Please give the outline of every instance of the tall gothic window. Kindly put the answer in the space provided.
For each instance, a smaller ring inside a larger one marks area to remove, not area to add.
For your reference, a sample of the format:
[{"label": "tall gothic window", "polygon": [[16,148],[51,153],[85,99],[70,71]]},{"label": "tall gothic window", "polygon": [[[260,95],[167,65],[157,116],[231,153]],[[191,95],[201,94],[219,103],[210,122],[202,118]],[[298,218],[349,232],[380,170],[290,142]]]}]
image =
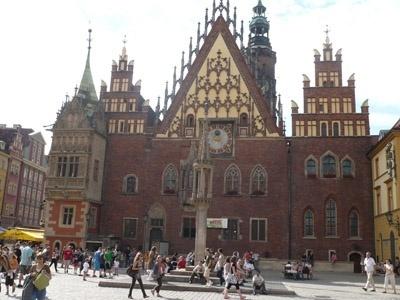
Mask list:
[{"label": "tall gothic window", "polygon": [[191,114],[190,113],[187,117],[186,122],[186,126],[189,127],[194,127],[194,116]]},{"label": "tall gothic window", "polygon": [[311,209],[307,209],[304,215],[304,236],[314,236],[314,215]]},{"label": "tall gothic window", "polygon": [[177,191],[177,173],[176,168],[172,165],[168,165],[164,171],[163,178],[163,193],[168,194],[175,194]]},{"label": "tall gothic window", "polygon": [[251,194],[254,195],[262,195],[266,194],[267,188],[267,176],[266,172],[264,168],[260,166],[256,166],[253,170],[251,174]]},{"label": "tall gothic window", "polygon": [[241,115],[240,113],[240,124],[239,122],[240,127],[244,127],[248,126],[248,117],[246,113],[242,113]]},{"label": "tall gothic window", "polygon": [[331,155],[327,155],[323,157],[322,162],[322,169],[323,177],[329,178],[336,177],[336,159]]},{"label": "tall gothic window", "polygon": [[233,165],[232,165],[226,170],[225,175],[225,194],[230,195],[238,195],[240,192],[240,171],[237,166]]},{"label": "tall gothic window", "polygon": [[343,177],[352,177],[353,172],[352,167],[352,161],[349,159],[344,159],[342,163],[342,171]]},{"label": "tall gothic window", "polygon": [[325,232],[326,232],[326,236],[336,236],[337,234],[337,220],[336,203],[333,199],[329,199],[326,205],[325,212],[326,223],[326,227]]},{"label": "tall gothic window", "polygon": [[311,158],[307,160],[306,165],[306,173],[308,177],[316,177],[317,171],[316,161],[313,159]]},{"label": "tall gothic window", "polygon": [[349,216],[349,232],[350,237],[358,237],[359,235],[359,220],[358,213],[354,210],[352,210]]},{"label": "tall gothic window", "polygon": [[138,183],[137,177],[134,175],[128,175],[124,177],[123,184],[123,193],[131,194],[136,193],[137,193]]},{"label": "tall gothic window", "polygon": [[321,123],[321,135],[322,137],[326,137],[327,135],[327,124],[325,123]]}]

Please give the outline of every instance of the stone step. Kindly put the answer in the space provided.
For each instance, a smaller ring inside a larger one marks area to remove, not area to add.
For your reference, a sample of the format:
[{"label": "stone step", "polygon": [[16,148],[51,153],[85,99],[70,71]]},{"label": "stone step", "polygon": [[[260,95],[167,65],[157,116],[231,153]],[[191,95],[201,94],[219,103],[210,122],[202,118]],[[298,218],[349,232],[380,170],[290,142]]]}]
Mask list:
[{"label": "stone step", "polygon": [[[203,292],[218,293],[222,293],[224,287],[218,286],[208,286],[197,284],[191,284],[179,282],[163,282],[162,290],[177,291],[186,291]],[[99,282],[98,286],[102,287],[119,288],[123,288],[128,289],[130,286],[130,281],[103,280]],[[271,287],[267,284],[267,288],[268,294],[272,295],[291,296],[296,296],[296,292],[280,287],[281,286],[275,287],[276,286]],[[144,289],[149,290],[155,287],[156,283],[149,281],[143,281]],[[248,286],[244,287],[240,287],[243,294],[252,294],[252,289]],[[140,289],[139,283],[136,283],[134,289]],[[236,292],[234,288],[231,288],[230,293]]]},{"label": "stone step", "polygon": [[[172,270],[170,273],[170,274],[175,275],[181,275],[190,276],[192,273],[192,271],[185,270],[181,269],[182,270]],[[217,277],[216,274],[216,272],[210,272],[210,276],[213,277]]]},{"label": "stone step", "polygon": [[[167,274],[164,279],[165,281],[170,282],[183,282],[188,283],[190,276],[185,275],[181,275]],[[213,283],[214,284],[219,284],[219,278],[215,277],[210,277],[210,279]],[[199,282],[205,283],[205,279],[201,280],[197,277],[195,277],[193,282],[194,282],[201,283]]]}]

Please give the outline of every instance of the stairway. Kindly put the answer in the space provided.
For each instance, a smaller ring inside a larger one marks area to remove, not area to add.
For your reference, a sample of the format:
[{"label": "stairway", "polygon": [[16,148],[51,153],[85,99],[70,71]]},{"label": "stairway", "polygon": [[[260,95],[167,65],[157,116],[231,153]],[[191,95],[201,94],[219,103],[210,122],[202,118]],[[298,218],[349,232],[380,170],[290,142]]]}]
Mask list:
[{"label": "stairway", "polygon": [[[185,270],[173,270],[163,278],[163,283],[162,290],[181,291],[210,292],[222,293],[224,286],[219,286],[219,278],[217,278],[215,272],[211,272],[210,280],[213,282],[213,286],[206,286],[204,282],[200,282],[199,278],[195,278],[192,284],[189,283],[190,276],[193,269],[193,267],[189,267]],[[120,269],[120,276],[116,279],[104,279],[100,281],[98,285],[102,287],[124,288],[129,289],[131,282],[131,278],[126,275],[126,269]],[[282,283],[274,282],[266,282],[266,287],[269,294],[273,295],[292,296],[296,294],[292,291],[288,290]],[[148,280],[147,275],[143,275],[142,278],[145,290],[152,289],[156,284],[154,280]],[[242,294],[252,294],[252,284],[250,279],[241,287]],[[231,288],[230,293],[234,292],[235,288]],[[140,288],[137,283],[134,288]]]}]

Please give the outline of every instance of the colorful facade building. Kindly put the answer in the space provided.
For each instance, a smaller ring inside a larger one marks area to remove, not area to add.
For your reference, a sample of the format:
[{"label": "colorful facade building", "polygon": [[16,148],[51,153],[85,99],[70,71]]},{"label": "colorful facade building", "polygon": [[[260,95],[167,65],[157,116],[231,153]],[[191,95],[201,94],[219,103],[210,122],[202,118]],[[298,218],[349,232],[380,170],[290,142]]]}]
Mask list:
[{"label": "colorful facade building", "polygon": [[0,140],[0,215],[1,217],[2,210],[2,206],[4,198],[6,185],[7,174],[8,166],[8,162],[9,156],[7,152],[6,151],[6,142],[2,140]]},{"label": "colorful facade building", "polygon": [[90,67],[90,41],[89,43],[87,60],[80,86],[72,100],[65,103],[58,114],[58,117],[53,127],[52,143],[48,159],[49,163],[49,168],[46,192],[45,233],[51,244],[59,248],[72,242],[75,246],[84,246],[89,238],[90,232],[95,230],[98,224],[100,210],[106,138],[104,114],[104,106],[98,99],[93,83]]},{"label": "colorful facade building", "polygon": [[270,24],[265,14],[266,9],[259,0],[250,23],[248,45],[244,45],[244,28],[236,28],[236,12],[231,19],[229,5],[214,5],[206,21],[204,33],[198,32],[196,43],[190,42],[188,55],[183,57],[180,69],[175,69],[171,86],[166,85],[164,100],[153,109],[141,94],[140,81],[134,83],[133,66],[124,47],[117,63],[113,61],[110,86],[102,82],[99,101],[90,75],[89,56],[79,92],[62,107],[53,129],[53,139],[50,155],[49,183],[46,191],[47,209],[46,236],[50,244],[60,246],[70,243],[83,246],[112,245],[149,247],[156,243],[166,252],[187,252],[193,248],[196,231],[196,208],[193,201],[199,197],[193,194],[199,184],[194,167],[202,135],[206,134],[213,171],[209,187],[212,194],[207,217],[220,220],[220,227],[207,229],[207,246],[241,252],[250,249],[266,257],[286,259],[299,257],[312,249],[317,260],[328,260],[334,251],[340,261],[353,260],[358,267],[362,252],[373,248],[373,218],[370,163],[366,154],[376,139],[369,134],[368,102],[363,102],[360,113],[356,109],[355,84],[354,74],[343,86],[341,51],[333,57],[332,46],[327,35],[322,54],[315,50],[315,85],[304,75],[304,113],[300,113],[297,103],[292,103],[293,137],[285,136],[281,98],[277,96],[275,72],[276,53],[272,48],[269,36]]},{"label": "colorful facade building", "polygon": [[44,138],[40,132],[31,134],[28,137],[29,142],[23,147],[23,157],[19,188],[18,193],[17,212],[18,226],[29,227],[39,227],[43,225],[42,212],[44,197],[44,190],[47,170],[44,153],[45,145]]},{"label": "colorful facade building", "polygon": [[400,257],[400,245],[399,241],[400,231],[400,184],[399,180],[400,168],[400,120],[388,131],[382,131],[379,140],[369,153],[371,161],[373,183],[373,187],[372,191],[373,195],[375,234],[375,250],[377,258],[379,261],[391,258],[393,262],[396,257]]},{"label": "colorful facade building", "polygon": [[19,125],[14,125],[12,129],[5,126],[0,127],[0,142],[2,146],[1,155],[0,170],[4,165],[4,194],[1,208],[1,223],[3,227],[16,226],[40,227],[41,221],[41,213],[43,205],[44,195],[44,186],[46,175],[46,171],[44,159],[44,151],[45,141],[40,133],[33,133],[32,129],[23,128]]}]

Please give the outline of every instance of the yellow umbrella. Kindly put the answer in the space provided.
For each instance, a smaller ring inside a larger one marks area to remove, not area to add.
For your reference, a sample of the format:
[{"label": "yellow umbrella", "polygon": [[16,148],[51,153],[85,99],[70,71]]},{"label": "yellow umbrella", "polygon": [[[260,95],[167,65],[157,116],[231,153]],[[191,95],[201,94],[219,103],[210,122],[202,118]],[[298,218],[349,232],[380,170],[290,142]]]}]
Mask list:
[{"label": "yellow umbrella", "polygon": [[44,234],[43,230],[35,230],[20,228],[10,228],[5,231],[1,233],[0,234],[0,239],[9,240],[17,240],[34,241],[39,242],[44,240]]}]

